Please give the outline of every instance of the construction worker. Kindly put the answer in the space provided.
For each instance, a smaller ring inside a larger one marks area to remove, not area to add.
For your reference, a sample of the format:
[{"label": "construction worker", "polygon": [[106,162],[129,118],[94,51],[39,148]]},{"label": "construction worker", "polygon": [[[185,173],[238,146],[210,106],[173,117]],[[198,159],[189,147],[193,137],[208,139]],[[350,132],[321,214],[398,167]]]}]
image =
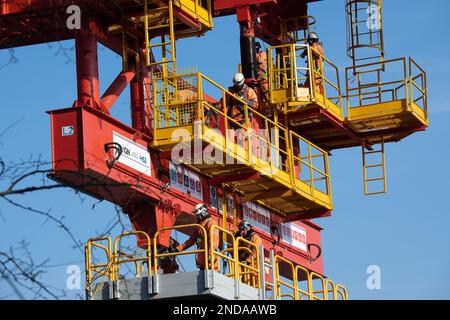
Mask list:
[{"label": "construction worker", "polygon": [[257,41],[255,46],[257,54],[258,70],[257,77],[257,81],[259,82],[262,93],[262,96],[265,102],[267,102],[269,98],[269,88],[268,81],[267,68],[268,70],[267,61],[267,55],[265,51],[261,51],[261,44]]},{"label": "construction worker", "polygon": [[[177,246],[176,250],[180,252],[190,248],[197,242],[198,250],[204,250],[206,243],[206,237],[208,240],[208,251],[211,244],[209,237],[211,236],[211,231],[217,224],[207,212],[207,206],[204,204],[197,204],[194,209],[193,213],[195,214],[197,221],[206,231],[207,235],[206,236],[201,228],[197,228],[197,229],[186,242]],[[205,252],[197,253],[196,258],[197,267],[203,271],[206,267]],[[212,234],[213,240],[213,246],[212,250],[215,251],[219,248],[219,230],[215,229]],[[219,270],[219,259],[215,259],[214,267],[212,267],[210,259],[208,259],[208,268]]]},{"label": "construction worker", "polygon": [[[230,128],[236,130],[240,130],[237,134],[237,141],[243,140],[245,134],[243,131],[250,129],[246,127],[245,110],[244,106],[242,102],[238,100],[233,98],[232,96],[227,96],[227,115],[234,121],[229,121]],[[255,109],[259,109],[259,102],[258,97],[255,91],[251,88],[245,84],[245,76],[241,73],[236,73],[233,79],[233,86],[228,89],[234,96],[238,97],[246,103],[250,108]],[[254,121],[252,112],[248,109],[248,116],[252,127],[256,127],[256,121]],[[232,138],[233,142],[235,136],[233,133]]]},{"label": "construction worker", "polygon": [[[243,219],[238,226],[238,230],[235,235],[235,238],[241,237],[255,245],[253,246],[245,242],[239,242],[239,251],[238,255],[239,261],[244,263],[250,266],[257,267],[255,263],[258,258],[258,253],[257,249],[262,245],[262,239],[257,235],[249,221]],[[241,265],[241,272],[243,272],[242,279],[243,283],[251,284],[251,282],[256,283],[256,279],[253,270],[248,269]]]},{"label": "construction worker", "polygon": [[[324,87],[323,82],[324,84],[323,74],[324,70],[323,61],[321,57],[324,55],[323,45],[319,42],[319,35],[315,32],[310,32],[308,35],[307,42],[312,49],[312,56],[310,61],[313,62],[313,66],[310,66],[310,68],[314,68],[313,78],[315,78],[315,90],[321,94],[325,93],[324,92]],[[310,87],[310,72],[308,71],[306,76],[307,78],[304,85],[306,87]],[[308,55],[308,50],[306,49],[301,55],[302,59]]]}]

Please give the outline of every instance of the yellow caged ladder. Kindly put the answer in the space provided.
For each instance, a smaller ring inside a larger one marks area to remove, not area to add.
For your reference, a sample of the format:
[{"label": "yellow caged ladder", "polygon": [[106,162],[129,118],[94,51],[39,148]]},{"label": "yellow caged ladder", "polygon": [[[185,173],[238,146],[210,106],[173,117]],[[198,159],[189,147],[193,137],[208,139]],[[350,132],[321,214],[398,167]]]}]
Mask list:
[{"label": "yellow caged ladder", "polygon": [[362,63],[376,62],[380,62],[384,61],[385,52],[384,48],[382,14],[382,0],[346,0],[347,30],[348,41],[347,48],[347,54],[352,59],[354,68]]},{"label": "yellow caged ladder", "polygon": [[[149,9],[149,0],[144,0],[144,10],[145,38],[147,50],[153,53],[154,57],[154,61],[152,61],[151,55],[147,54],[146,58],[147,66],[152,70],[158,69],[161,73],[160,76],[167,77],[176,74],[175,29],[174,25],[173,0],[169,0],[167,6],[161,7],[154,9]],[[158,36],[153,39],[151,38],[151,34],[157,34]]]},{"label": "yellow caged ladder", "polygon": [[375,195],[387,193],[386,172],[385,151],[384,140],[382,139],[378,149],[374,149],[373,146],[363,145],[362,148],[363,172],[364,186],[364,191],[365,195]]}]

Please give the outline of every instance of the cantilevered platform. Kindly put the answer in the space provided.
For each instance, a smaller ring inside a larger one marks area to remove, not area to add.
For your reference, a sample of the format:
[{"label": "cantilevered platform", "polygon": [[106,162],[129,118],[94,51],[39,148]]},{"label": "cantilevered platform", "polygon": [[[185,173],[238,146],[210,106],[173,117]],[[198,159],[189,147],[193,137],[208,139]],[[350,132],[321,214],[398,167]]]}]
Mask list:
[{"label": "cantilevered platform", "polygon": [[427,77],[424,70],[411,58],[400,58],[374,63],[366,64],[355,67],[346,68],[347,96],[347,114],[345,125],[353,130],[365,140],[373,144],[383,142],[397,142],[416,132],[425,130],[429,126],[428,115]]},{"label": "cantilevered platform", "polygon": [[[251,108],[242,100],[200,73],[194,73],[153,79],[152,89],[155,100],[153,107],[154,122],[153,147],[162,150],[173,150],[174,154],[179,154],[182,163],[213,179],[212,183],[229,183],[249,201],[254,201],[284,217],[293,214],[308,214],[308,218],[323,216],[333,208],[327,153],[299,135]],[[227,108],[231,103],[242,106],[244,113],[244,119],[238,121],[228,115]],[[204,93],[205,88],[212,97],[221,97],[220,102],[212,102]]]}]

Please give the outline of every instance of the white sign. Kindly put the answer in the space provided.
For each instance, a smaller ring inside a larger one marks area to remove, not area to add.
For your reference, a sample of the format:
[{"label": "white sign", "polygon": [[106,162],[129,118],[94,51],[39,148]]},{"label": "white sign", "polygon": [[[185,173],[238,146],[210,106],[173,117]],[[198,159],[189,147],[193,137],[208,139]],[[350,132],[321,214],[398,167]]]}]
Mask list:
[{"label": "white sign", "polygon": [[70,136],[74,135],[74,126],[66,126],[62,127],[62,136]]},{"label": "white sign", "polygon": [[122,148],[122,153],[118,160],[121,163],[146,175],[151,177],[151,161],[150,154],[146,148],[127,138],[113,131],[113,142],[120,144]]},{"label": "white sign", "polygon": [[305,229],[293,223],[285,223],[281,225],[282,229],[282,240],[287,243],[297,248],[306,252],[307,252],[307,234]]},{"label": "white sign", "polygon": [[170,182],[171,186],[180,191],[184,193],[188,193],[189,194],[198,200],[203,201],[203,194],[200,177],[199,175],[183,167],[173,164],[171,161],[169,165],[170,175]]},{"label": "white sign", "polygon": [[270,213],[269,211],[253,203],[249,202],[245,202],[243,205],[243,215],[244,219],[248,220],[253,226],[270,235],[270,228],[271,224]]}]

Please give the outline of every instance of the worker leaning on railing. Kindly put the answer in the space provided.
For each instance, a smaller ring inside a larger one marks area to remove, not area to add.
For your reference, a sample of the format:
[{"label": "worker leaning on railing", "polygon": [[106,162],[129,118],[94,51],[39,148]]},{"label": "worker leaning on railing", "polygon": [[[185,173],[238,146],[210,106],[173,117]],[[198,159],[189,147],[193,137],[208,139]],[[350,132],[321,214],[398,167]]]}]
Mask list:
[{"label": "worker leaning on railing", "polygon": [[251,253],[247,250],[239,250],[239,262],[245,262],[250,265],[251,265],[254,260],[257,259],[257,248],[261,246],[262,242],[261,238],[257,235],[249,221],[243,219],[238,226],[238,230],[235,235],[235,238],[241,237],[250,242],[254,244],[254,246],[250,246],[250,245],[244,242],[239,244],[240,247],[244,247],[250,249]]},{"label": "worker leaning on railing", "polygon": [[[310,32],[308,35],[307,42],[314,51],[312,51],[312,56],[308,63],[314,62],[315,71],[311,75],[315,80],[315,90],[321,94],[325,93],[324,92],[323,79],[318,75],[322,75],[324,71],[324,67],[323,62],[321,58],[324,54],[324,50],[322,45],[319,41],[319,35],[315,32]],[[310,72],[313,66],[309,66],[308,65],[309,69],[306,75],[306,80],[304,86],[310,88]],[[301,55],[302,59],[308,56],[308,49],[307,47]]]},{"label": "worker leaning on railing", "polygon": [[[207,206],[204,204],[197,204],[194,209],[193,213],[194,213],[197,219],[197,223],[204,227],[206,231],[206,236],[201,228],[197,228],[197,229],[190,237],[186,242],[177,246],[176,250],[180,252],[190,248],[197,243],[198,247],[198,250],[204,250],[207,243],[209,245],[207,238],[211,233],[213,226],[217,226],[217,223],[213,220],[211,216],[207,211]],[[204,252],[199,252],[196,256],[197,267],[203,271],[206,267],[206,258]],[[218,229],[214,228],[212,236],[213,238],[213,246],[212,250],[215,251],[219,248],[219,233]],[[219,263],[218,259],[215,259],[214,266],[211,265],[211,258],[208,254],[208,268],[216,270],[219,270]]]},{"label": "worker leaning on railing", "polygon": [[[245,76],[241,73],[236,73],[233,79],[233,86],[229,88],[229,91],[235,96],[239,98],[245,102],[250,108],[255,109],[259,109],[259,104],[258,97],[255,91],[246,84],[245,83]],[[245,124],[245,110],[244,106],[241,101],[235,99],[231,96],[227,96],[227,109],[228,116],[237,122],[241,124]],[[240,128],[236,124],[232,123],[230,125],[235,129]]]},{"label": "worker leaning on railing", "polygon": [[[228,121],[229,127],[231,129],[229,133],[230,140],[234,141],[241,145],[243,144],[246,135],[245,131],[249,129],[246,122],[246,114],[245,105],[241,102],[244,101],[249,108],[256,110],[259,108],[259,100],[256,92],[245,83],[245,76],[241,73],[236,73],[233,79],[233,86],[229,88],[229,92],[233,95],[227,95],[226,98],[227,115],[231,120]],[[252,113],[248,108],[247,112],[251,127],[254,131],[258,131],[258,125],[256,119],[255,120]],[[223,100],[218,104],[223,106]],[[240,100],[233,98],[237,96]]]}]

